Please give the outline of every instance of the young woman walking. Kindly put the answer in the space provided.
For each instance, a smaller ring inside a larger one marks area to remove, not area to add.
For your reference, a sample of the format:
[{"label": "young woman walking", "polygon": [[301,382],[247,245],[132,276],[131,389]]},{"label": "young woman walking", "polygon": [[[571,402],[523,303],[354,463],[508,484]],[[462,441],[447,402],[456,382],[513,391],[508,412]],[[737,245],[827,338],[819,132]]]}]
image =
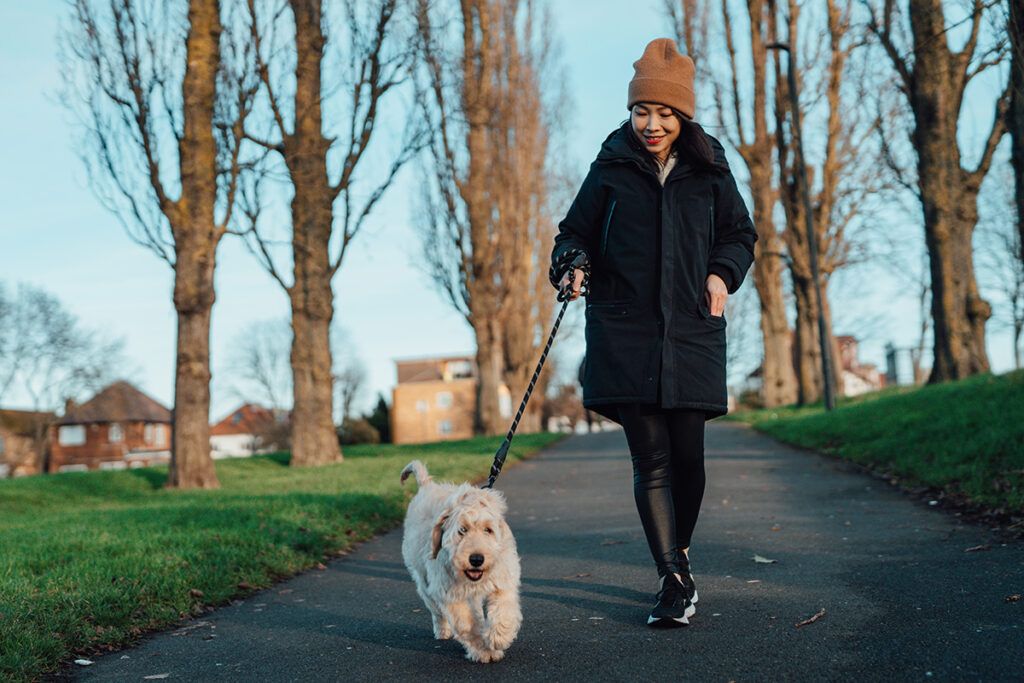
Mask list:
[{"label": "young woman walking", "polygon": [[647,624],[666,627],[687,624],[698,598],[687,555],[705,488],[704,455],[704,421],[727,413],[725,304],[727,297],[739,288],[753,260],[757,235],[727,163],[722,145],[695,123],[694,63],[669,38],[658,38],[647,45],[627,89],[630,118],[607,136],[554,238],[549,278],[553,286],[580,297],[584,272],[577,268],[570,280],[570,264],[583,253],[589,274],[586,296],[586,352],[582,374],[583,406],[623,425],[632,460],[634,498],[661,584]]}]

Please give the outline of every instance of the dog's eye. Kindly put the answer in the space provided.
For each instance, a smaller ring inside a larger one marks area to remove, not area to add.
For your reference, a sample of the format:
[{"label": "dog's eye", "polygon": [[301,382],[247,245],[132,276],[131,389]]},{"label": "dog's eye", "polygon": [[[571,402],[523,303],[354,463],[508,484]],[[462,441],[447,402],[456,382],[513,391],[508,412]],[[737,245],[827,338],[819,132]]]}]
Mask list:
[{"label": "dog's eye", "polygon": [[458,532],[460,535],[464,535],[467,531],[467,530],[464,526],[460,526],[458,530]]},{"label": "dog's eye", "polygon": [[493,534],[493,532],[492,528],[488,527],[484,530],[489,534]]}]

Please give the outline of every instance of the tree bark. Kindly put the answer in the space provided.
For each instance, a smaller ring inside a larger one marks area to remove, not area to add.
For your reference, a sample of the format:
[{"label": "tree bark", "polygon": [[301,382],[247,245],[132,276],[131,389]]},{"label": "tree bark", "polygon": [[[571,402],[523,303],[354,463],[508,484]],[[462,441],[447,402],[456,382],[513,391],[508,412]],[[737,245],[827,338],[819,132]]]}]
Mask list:
[{"label": "tree bark", "polygon": [[[1015,182],[1015,203],[1020,249],[1019,258],[1024,262],[1024,0],[1008,0],[1008,32],[1011,52],[1010,65],[1010,109],[1008,115],[1008,127],[1011,139],[1011,164],[1014,170]],[[1019,353],[1015,344],[1015,356]],[[1020,367],[1019,359],[1016,366]]]},{"label": "tree bark", "polygon": [[932,315],[934,322],[934,363],[927,383],[959,379],[990,370],[984,340],[985,321],[991,316],[991,307],[978,293],[973,264],[972,235],[977,222],[977,197],[986,169],[984,157],[979,172],[967,172],[962,169],[957,135],[960,106],[967,79],[962,55],[951,53],[946,41],[934,37],[945,35],[944,16],[941,0],[910,0],[910,20],[914,45],[914,64],[909,93],[914,120],[913,142],[918,154],[917,169],[932,284]]},{"label": "tree bark", "polygon": [[476,433],[491,435],[504,431],[499,408],[499,393],[504,367],[500,307],[506,296],[508,281],[497,283],[500,224],[494,222],[496,188],[491,181],[496,162],[492,118],[499,104],[496,93],[498,54],[496,4],[489,0],[460,0],[463,25],[462,103],[467,125],[465,140],[468,154],[468,169],[462,190],[473,248],[472,276],[468,283],[471,315],[470,322],[477,335],[478,386],[477,390]]},{"label": "tree bark", "polygon": [[[752,112],[754,128],[752,142],[739,144],[738,150],[746,163],[750,176],[749,185],[753,203],[753,218],[760,237],[755,245],[754,280],[761,307],[761,328],[764,350],[762,365],[762,401],[765,408],[792,404],[798,400],[798,386],[792,358],[792,340],[786,312],[782,281],[783,264],[782,259],[783,243],[773,216],[778,193],[773,176],[772,159],[772,142],[767,123],[767,60],[766,39],[774,41],[774,19],[768,16],[765,0],[748,0],[753,74]],[[739,98],[738,89],[733,96]],[[723,12],[728,12],[723,3]]]},{"label": "tree bark", "polygon": [[334,312],[329,244],[332,230],[335,192],[329,182],[326,163],[330,142],[323,134],[322,89],[321,74],[325,41],[322,25],[321,0],[291,0],[295,22],[296,62],[295,119],[294,132],[286,139],[284,156],[294,188],[291,210],[293,227],[292,247],[294,280],[289,291],[292,311],[293,342],[291,354],[294,400],[292,416],[292,464],[296,466],[315,466],[343,460],[333,421],[333,366],[329,331]]},{"label": "tree bark", "polygon": [[174,304],[178,319],[174,421],[172,432],[172,453],[167,486],[183,488],[215,488],[219,486],[210,450],[209,421],[211,375],[209,349],[211,311],[215,299],[214,276],[216,251],[222,232],[216,222],[218,150],[214,134],[214,111],[220,54],[219,41],[222,30],[219,1],[214,0],[192,0],[189,4],[189,30],[186,42],[187,64],[182,86],[184,134],[179,145],[182,196],[172,211],[171,223],[175,244]]}]

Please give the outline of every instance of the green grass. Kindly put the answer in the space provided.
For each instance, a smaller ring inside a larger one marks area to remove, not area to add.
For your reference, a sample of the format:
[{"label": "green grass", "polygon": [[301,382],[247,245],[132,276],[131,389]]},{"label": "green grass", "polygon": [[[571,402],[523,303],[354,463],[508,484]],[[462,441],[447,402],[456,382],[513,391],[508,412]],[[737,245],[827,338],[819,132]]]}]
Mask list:
[{"label": "green grass", "polygon": [[[483,480],[502,436],[415,446],[367,445],[346,447],[344,463],[313,469],[289,469],[286,454],[217,461],[220,490],[182,492],[163,489],[167,467],[114,472],[71,473],[0,481],[0,679],[32,679],[56,668],[71,656],[112,649],[131,643],[141,632],[160,628],[310,567],[368,537],[399,525],[416,484],[399,485],[399,471],[411,459],[420,458],[437,480]],[[505,467],[561,438],[559,434],[517,434]]]},{"label": "green grass", "polygon": [[909,485],[935,487],[983,506],[1014,514],[1024,512],[1024,370],[993,376],[989,372],[960,381],[920,387],[894,387],[861,396],[842,399],[830,414],[819,404],[798,408],[767,409],[735,413],[732,418],[749,422],[752,426],[782,441],[836,455],[895,475]]}]

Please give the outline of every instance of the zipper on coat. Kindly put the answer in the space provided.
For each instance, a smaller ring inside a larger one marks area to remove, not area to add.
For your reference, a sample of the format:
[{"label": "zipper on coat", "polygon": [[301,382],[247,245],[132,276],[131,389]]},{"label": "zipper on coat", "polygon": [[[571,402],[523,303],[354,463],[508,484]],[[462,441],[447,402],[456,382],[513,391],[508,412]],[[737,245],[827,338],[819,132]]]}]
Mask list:
[{"label": "zipper on coat", "polygon": [[714,207],[709,205],[709,215],[710,233],[709,252],[709,256],[714,247],[715,239]]},{"label": "zipper on coat", "polygon": [[614,197],[611,202],[608,214],[603,227],[600,252],[602,257],[604,257],[606,251],[608,234],[610,224],[615,208],[617,200]]}]

